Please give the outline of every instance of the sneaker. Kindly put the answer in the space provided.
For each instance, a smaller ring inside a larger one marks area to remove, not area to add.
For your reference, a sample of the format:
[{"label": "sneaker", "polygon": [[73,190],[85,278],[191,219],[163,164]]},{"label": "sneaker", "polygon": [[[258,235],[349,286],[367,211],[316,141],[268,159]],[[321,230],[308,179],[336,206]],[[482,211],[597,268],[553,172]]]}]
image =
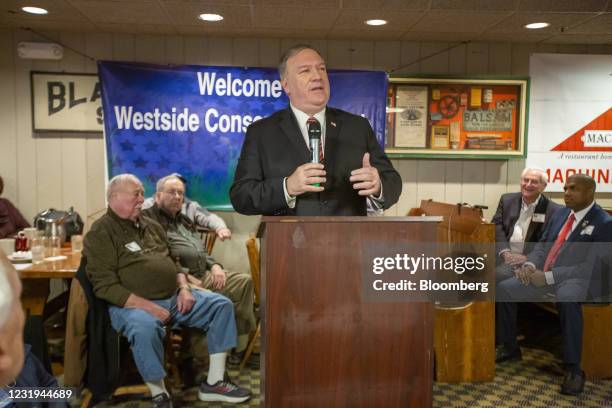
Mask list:
[{"label": "sneaker", "polygon": [[246,401],[252,396],[248,389],[237,386],[230,381],[224,379],[223,381],[219,381],[212,385],[208,385],[207,381],[203,381],[200,386],[198,392],[198,398],[202,401],[210,402],[215,401],[233,403],[240,403]]},{"label": "sneaker", "polygon": [[173,408],[172,402],[168,394],[164,393],[160,393],[155,396],[151,399],[151,408]]}]

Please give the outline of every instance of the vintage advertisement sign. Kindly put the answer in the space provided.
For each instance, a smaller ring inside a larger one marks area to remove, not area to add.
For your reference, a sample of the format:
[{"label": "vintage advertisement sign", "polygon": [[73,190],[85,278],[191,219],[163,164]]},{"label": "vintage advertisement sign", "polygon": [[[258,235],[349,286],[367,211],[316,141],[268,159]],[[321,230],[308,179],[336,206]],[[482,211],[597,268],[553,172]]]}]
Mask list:
[{"label": "vintage advertisement sign", "polygon": [[530,59],[530,74],[532,79],[529,132],[530,138],[526,165],[540,167],[547,171],[550,181],[547,190],[552,191],[563,191],[563,187],[568,177],[577,173],[587,174],[594,178],[599,192],[612,192],[612,78],[609,71],[612,66],[612,55],[603,55],[533,54]]},{"label": "vintage advertisement sign", "polygon": [[463,114],[463,127],[465,131],[490,131],[499,132],[512,130],[512,121],[513,117],[511,109],[492,109],[490,110],[466,110]]},{"label": "vintage advertisement sign", "polygon": [[99,80],[97,74],[59,73],[40,72],[31,72],[33,131],[38,132],[56,131],[67,132],[103,132],[103,121]]}]

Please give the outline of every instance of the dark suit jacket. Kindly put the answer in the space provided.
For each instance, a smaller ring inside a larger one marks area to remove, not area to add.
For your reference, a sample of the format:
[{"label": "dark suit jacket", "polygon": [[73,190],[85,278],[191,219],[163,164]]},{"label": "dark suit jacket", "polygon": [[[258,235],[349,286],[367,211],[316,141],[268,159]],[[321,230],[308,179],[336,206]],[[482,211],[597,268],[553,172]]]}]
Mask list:
[{"label": "dark suit jacket", "polygon": [[[612,239],[612,219],[599,205],[595,204],[572,232],[561,249],[552,269],[553,277],[556,284],[568,279],[580,279],[588,285],[592,274],[598,274],[604,262],[609,256]],[[542,269],[547,256],[571,211],[568,207],[563,207],[555,213],[547,225],[541,241],[536,246],[528,257],[528,261],[533,263],[537,269]]]},{"label": "dark suit jacket", "polygon": [[288,108],[254,123],[248,128],[230,192],[231,201],[236,211],[249,215],[261,214],[266,215],[366,215],[366,198],[358,195],[349,181],[351,171],[362,167],[363,153],[370,152],[370,163],[378,169],[382,183],[385,209],[397,202],[402,188],[401,178],[392,165],[377,141],[368,120],[338,109],[327,108],[326,115],[325,158],[324,162],[327,180],[324,185],[325,191],[321,193],[308,193],[298,196],[294,210],[288,207],[283,193],[283,178],[290,176],[297,167],[309,162],[309,150],[303,138],[293,112]]},{"label": "dark suit jacket", "polygon": [[[508,193],[501,196],[497,210],[492,220],[495,225],[496,245],[496,254],[505,249],[510,249],[509,240],[512,235],[514,227],[519,217],[522,203],[522,197],[520,192],[515,193]],[[525,237],[525,242],[523,254],[529,254],[540,239],[544,230],[545,223],[550,220],[553,214],[561,207],[543,195],[541,197],[534,211],[534,214],[544,214],[544,222],[537,222],[532,219]]]}]

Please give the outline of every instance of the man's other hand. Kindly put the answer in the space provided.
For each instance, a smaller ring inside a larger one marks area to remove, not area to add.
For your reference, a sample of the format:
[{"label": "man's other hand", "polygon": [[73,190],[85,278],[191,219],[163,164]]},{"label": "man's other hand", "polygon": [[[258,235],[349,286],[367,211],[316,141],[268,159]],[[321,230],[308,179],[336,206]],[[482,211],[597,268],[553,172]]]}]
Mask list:
[{"label": "man's other hand", "polygon": [[227,228],[219,228],[216,232],[217,237],[222,241],[226,240],[227,239],[231,239],[231,234],[232,236],[231,230]]},{"label": "man's other hand", "polygon": [[543,271],[537,270],[532,274],[531,275],[530,280],[533,285],[537,287],[540,287],[546,285],[546,281],[545,274]]},{"label": "man's other hand", "polygon": [[195,299],[191,291],[187,289],[180,289],[177,298],[177,309],[181,314],[185,314],[189,312],[192,308],[195,302]]},{"label": "man's other hand", "polygon": [[212,266],[211,271],[211,275],[212,287],[217,290],[220,290],[225,286],[226,282],[226,274],[224,270],[217,264],[216,264]]},{"label": "man's other hand", "polygon": [[293,197],[309,192],[321,192],[325,189],[321,186],[318,187],[313,184],[323,184],[326,180],[325,176],[326,174],[323,164],[317,163],[306,163],[296,168],[294,172],[288,177],[286,182],[287,186],[287,193]]},{"label": "man's other hand", "polygon": [[518,269],[517,269],[515,273],[517,278],[525,285],[529,285],[529,284],[531,280],[531,275],[535,272],[535,268],[531,265],[525,265]]},{"label": "man's other hand", "polygon": [[129,308],[136,308],[141,309],[147,312],[165,324],[170,320],[170,314],[168,310],[147,299],[143,298],[132,293],[128,298],[124,306],[124,307]]},{"label": "man's other hand", "polygon": [[381,183],[378,170],[370,164],[370,153],[365,153],[362,159],[362,167],[351,172],[350,181],[353,185],[353,189],[359,190],[358,194],[362,196],[372,196],[377,197],[380,195],[381,187]]},{"label": "man's other hand", "polygon": [[508,265],[519,265],[523,263],[528,259],[525,255],[508,251],[502,254],[503,260],[504,258],[504,263]]}]

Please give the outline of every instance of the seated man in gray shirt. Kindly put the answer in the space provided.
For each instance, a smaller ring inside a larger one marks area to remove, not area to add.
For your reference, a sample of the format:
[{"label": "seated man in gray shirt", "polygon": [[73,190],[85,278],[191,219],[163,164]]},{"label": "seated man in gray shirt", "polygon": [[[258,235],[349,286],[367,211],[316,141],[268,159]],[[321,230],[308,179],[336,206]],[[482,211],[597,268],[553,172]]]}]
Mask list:
[{"label": "seated man in gray shirt", "polygon": [[[196,201],[191,200],[187,197],[183,197],[183,203],[181,207],[181,213],[186,216],[198,227],[206,228],[215,232],[218,238],[222,241],[227,239],[231,239],[231,231],[227,226],[225,222],[222,218],[203,207]],[[143,204],[143,209],[151,208],[155,203],[155,197],[150,197],[145,200]],[[174,176],[181,180],[186,188],[186,180],[180,173],[173,173],[168,176]]]},{"label": "seated man in gray shirt", "polygon": [[253,307],[254,297],[254,291],[251,276],[247,274],[227,271],[207,253],[192,220],[182,213],[185,189],[185,185],[181,178],[174,174],[161,178],[157,184],[154,206],[143,211],[145,215],[159,222],[166,231],[172,254],[174,258],[179,260],[180,264],[189,271],[189,281],[197,286],[208,289],[228,297],[234,304],[238,337],[235,351],[228,359],[229,364],[238,364],[242,358],[248,342],[249,333],[255,329],[256,325]]}]

